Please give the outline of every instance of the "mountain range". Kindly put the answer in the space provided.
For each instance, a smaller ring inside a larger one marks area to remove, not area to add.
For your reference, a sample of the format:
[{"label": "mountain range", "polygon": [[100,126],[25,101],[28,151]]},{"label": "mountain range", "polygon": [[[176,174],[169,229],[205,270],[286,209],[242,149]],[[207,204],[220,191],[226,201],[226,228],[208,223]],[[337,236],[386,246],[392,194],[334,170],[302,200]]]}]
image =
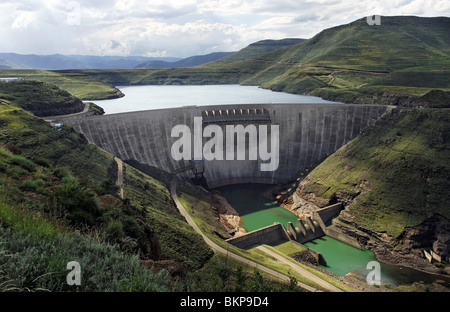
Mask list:
[{"label": "mountain range", "polygon": [[137,56],[128,56],[124,57],[120,56],[97,56],[75,55],[63,55],[59,54],[49,55],[43,55],[27,54],[27,55],[12,53],[0,53],[0,68],[5,69],[30,69],[51,70],[74,69],[90,69],[94,68],[99,69],[109,69],[113,68],[118,69],[124,69],[133,68],[142,63],[150,61],[159,61],[172,62],[180,60],[179,58],[160,58]]},{"label": "mountain range", "polygon": [[183,68],[197,66],[207,63],[217,61],[224,64],[251,58],[253,56],[265,53],[290,45],[301,42],[305,39],[284,39],[282,40],[263,40],[256,42],[237,52],[216,52],[203,55],[196,55],[185,58],[167,57],[122,56],[101,56],[79,55],[63,55],[59,54],[49,55],[40,55],[30,54],[26,55],[14,53],[0,53],[0,69],[28,69],[51,70],[86,69],[152,69],[175,68]]}]

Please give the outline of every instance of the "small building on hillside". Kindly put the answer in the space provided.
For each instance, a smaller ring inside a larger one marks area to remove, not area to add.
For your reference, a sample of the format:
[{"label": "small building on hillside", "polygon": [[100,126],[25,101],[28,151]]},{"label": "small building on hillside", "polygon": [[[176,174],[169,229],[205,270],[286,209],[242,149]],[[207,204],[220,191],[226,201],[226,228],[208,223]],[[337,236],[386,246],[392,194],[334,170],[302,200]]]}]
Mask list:
[{"label": "small building on hillside", "polygon": [[19,81],[24,81],[25,79],[21,77],[0,77],[0,82],[4,82]]}]

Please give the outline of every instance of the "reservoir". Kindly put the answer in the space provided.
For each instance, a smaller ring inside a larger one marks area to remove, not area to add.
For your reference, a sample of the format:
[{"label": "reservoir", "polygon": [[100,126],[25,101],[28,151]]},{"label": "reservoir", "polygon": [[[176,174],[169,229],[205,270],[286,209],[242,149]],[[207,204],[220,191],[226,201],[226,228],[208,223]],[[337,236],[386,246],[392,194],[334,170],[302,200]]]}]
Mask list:
[{"label": "reservoir", "polygon": [[122,86],[117,87],[125,96],[121,98],[108,100],[94,101],[95,103],[103,108],[106,114],[111,114],[147,110],[178,107],[194,105],[202,106],[209,105],[234,104],[248,104],[289,103],[337,103],[324,100],[318,97],[277,92],[259,88],[255,86],[225,85],[174,85],[152,86],[147,85],[145,86]]},{"label": "reservoir", "polygon": [[[287,223],[292,222],[295,226],[297,223],[297,216],[285,209],[279,206],[272,200],[263,195],[271,188],[271,185],[257,184],[238,184],[236,185],[230,185],[218,188],[220,192],[227,200],[232,207],[238,212],[241,217],[241,226],[248,231],[252,231],[272,224],[276,222],[283,224],[287,229]],[[358,249],[327,236],[322,237],[309,242],[303,245],[322,254],[327,262],[327,266],[319,266],[322,268],[340,276],[346,275],[348,273],[355,272],[363,276],[367,276],[371,269],[367,269],[367,264],[372,261],[377,261],[373,251]],[[381,281],[386,284],[391,284],[396,286],[404,284],[410,284],[420,281],[430,283],[438,279],[443,279],[430,274],[404,267],[391,265],[380,262]]]}]

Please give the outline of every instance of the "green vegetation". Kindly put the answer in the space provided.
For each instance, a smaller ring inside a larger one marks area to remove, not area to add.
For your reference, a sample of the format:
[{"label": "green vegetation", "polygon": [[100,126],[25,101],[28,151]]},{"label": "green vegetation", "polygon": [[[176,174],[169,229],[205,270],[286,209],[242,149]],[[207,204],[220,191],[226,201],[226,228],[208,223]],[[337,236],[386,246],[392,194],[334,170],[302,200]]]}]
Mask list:
[{"label": "green vegetation", "polygon": [[292,241],[289,241],[285,240],[287,241],[282,241],[276,242],[265,246],[273,250],[286,256],[288,256],[294,253],[299,252],[306,250],[307,250],[307,247],[300,244],[298,244]]},{"label": "green vegetation", "polygon": [[[273,40],[262,40],[249,45],[245,48],[228,56],[215,61],[214,64],[226,64],[238,62],[252,59],[269,52],[288,46],[295,45],[305,40],[303,39],[287,38],[289,39]],[[211,63],[207,65],[212,65]]]},{"label": "green vegetation", "polygon": [[81,73],[66,71],[55,71],[33,70],[13,70],[9,69],[1,70],[0,68],[0,77],[20,77],[29,80],[44,82],[59,87],[59,88],[68,92],[79,99],[86,100],[95,100],[115,98],[123,96],[121,92],[113,86],[106,84],[87,75]]},{"label": "green vegetation", "polygon": [[[0,245],[0,266],[7,279],[15,290],[88,291],[118,291],[130,280],[141,279],[138,290],[169,290],[167,279],[163,273],[156,275],[151,271],[140,268],[139,259],[136,247],[128,249],[122,241],[114,241],[108,236],[108,232],[101,229],[101,224],[106,224],[106,217],[113,208],[112,204],[106,206],[105,201],[98,200],[95,193],[81,183],[65,170],[59,168],[53,169],[34,162],[20,155],[16,155],[2,147],[0,151]],[[76,260],[82,265],[84,278],[82,285],[72,289],[64,280],[68,272],[66,268],[67,263]],[[127,220],[127,214],[122,210],[118,220]],[[136,237],[136,232],[127,231],[127,235]]]},{"label": "green vegetation", "polygon": [[210,195],[200,190],[196,190],[187,185],[182,184],[178,186],[179,199],[188,212],[195,220],[202,232],[210,236],[215,236],[221,239],[231,238],[231,235],[227,231],[225,227],[218,218],[217,208],[214,204],[214,198]]},{"label": "green vegetation", "polygon": [[[50,237],[41,237],[37,238],[30,235],[26,235],[16,228],[6,228],[0,224],[0,254],[6,256],[0,258],[0,266],[10,284],[10,290],[17,291],[147,291],[165,291],[170,290],[170,285],[165,272],[155,274],[151,271],[140,267],[139,260],[136,255],[124,254],[115,246],[99,242],[94,237],[75,234],[66,235],[61,234]],[[81,286],[69,286],[66,282],[66,276],[70,271],[66,269],[66,264],[76,259],[82,269],[82,275]],[[133,288],[128,287],[133,282]]]},{"label": "green vegetation", "polygon": [[[65,282],[67,261],[78,260],[88,281],[76,289],[85,291],[128,290],[172,290],[171,280],[166,273],[153,274],[151,270],[141,268],[139,261],[149,259],[155,260],[168,259],[180,262],[190,271],[199,269],[211,259],[212,253],[198,236],[181,217],[174,206],[167,189],[159,182],[125,165],[125,192],[128,196],[123,201],[118,198],[115,183],[117,176],[117,165],[110,154],[87,142],[85,138],[67,125],[60,131],[54,131],[49,124],[18,107],[11,97],[0,104],[0,249],[0,254],[10,255],[15,259],[20,259],[20,265],[15,266],[3,256],[0,261],[4,278],[20,290],[31,289],[35,290],[43,288],[51,291],[70,290]],[[29,254],[22,247],[28,246]],[[45,88],[46,84],[36,84]],[[13,245],[22,246],[20,250]],[[42,256],[43,262],[36,258]]]},{"label": "green vegetation", "polygon": [[94,103],[89,103],[89,107],[88,111],[92,111],[96,114],[94,115],[103,115],[105,113],[103,108],[99,106]]},{"label": "green vegetation", "polygon": [[178,291],[193,291],[232,292],[295,292],[303,291],[297,284],[297,279],[292,277],[290,283],[281,283],[268,277],[257,269],[245,266],[229,258],[222,256],[215,256],[212,260],[207,263],[202,269],[194,273],[189,273],[186,277],[185,282]]},{"label": "green vegetation", "polygon": [[75,113],[82,111],[85,105],[77,98],[71,95],[67,92],[47,83],[35,81],[13,81],[11,82],[4,82],[0,83],[0,99],[8,100],[15,105],[31,112],[37,116],[48,116],[61,115]]},{"label": "green vegetation", "polygon": [[179,213],[174,204],[167,189],[159,182],[137,170],[132,167],[127,165],[125,168],[127,182],[124,189],[124,195],[130,205],[141,211],[145,212],[145,219],[146,223],[151,225],[153,230],[156,234],[160,243],[162,258],[175,260],[183,263],[190,269],[198,269],[212,257],[213,253],[206,245],[201,238],[187,223]]},{"label": "green vegetation", "polygon": [[332,202],[340,198],[357,197],[347,209],[356,223],[367,229],[377,232],[384,232],[394,238],[398,237],[408,229],[418,225],[434,215],[441,215],[448,219],[450,215],[448,207],[449,198],[450,144],[450,111],[446,109],[417,109],[395,111],[379,120],[375,125],[366,129],[364,134],[340,149],[313,170],[303,182],[299,190],[302,194],[313,193]]}]

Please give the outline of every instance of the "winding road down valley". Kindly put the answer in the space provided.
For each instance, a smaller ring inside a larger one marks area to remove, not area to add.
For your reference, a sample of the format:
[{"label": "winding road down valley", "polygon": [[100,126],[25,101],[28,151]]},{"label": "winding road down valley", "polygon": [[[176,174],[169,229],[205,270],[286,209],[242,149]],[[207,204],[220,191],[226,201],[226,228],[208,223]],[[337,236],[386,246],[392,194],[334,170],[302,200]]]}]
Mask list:
[{"label": "winding road down valley", "polygon": [[[208,238],[200,229],[188,213],[179,200],[176,191],[177,182],[176,178],[172,178],[170,185],[170,193],[175,203],[178,210],[192,228],[201,235],[206,243],[213,251],[221,253],[246,265],[257,268],[262,271],[288,283],[291,279],[287,276],[270,269],[248,259],[233,253],[218,245]],[[292,262],[262,246],[258,246],[258,248],[276,259],[280,262],[289,265],[294,270],[303,276],[331,292],[341,292],[342,290],[329,283]],[[312,292],[317,292],[319,290],[303,283],[298,282],[298,286]]]}]

